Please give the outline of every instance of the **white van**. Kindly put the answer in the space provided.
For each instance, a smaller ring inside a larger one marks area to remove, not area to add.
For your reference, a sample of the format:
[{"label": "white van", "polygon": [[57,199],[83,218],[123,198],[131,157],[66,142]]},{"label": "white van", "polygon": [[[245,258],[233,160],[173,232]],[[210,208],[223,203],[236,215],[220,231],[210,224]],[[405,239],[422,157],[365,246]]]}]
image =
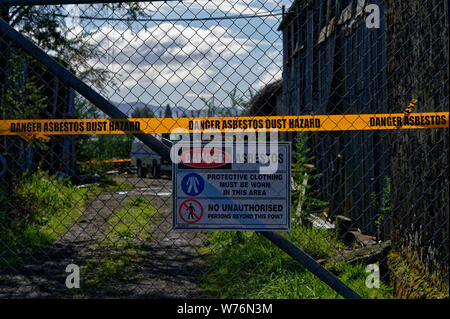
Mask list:
[{"label": "white van", "polygon": [[[163,159],[160,155],[141,142],[139,139],[135,138],[132,143],[131,156],[131,166],[136,168],[138,177],[145,178],[150,171],[152,177],[156,179],[160,177],[161,175],[166,174],[170,175],[172,171],[172,164],[170,160]],[[162,138],[160,134],[153,134],[156,138],[164,143],[170,147],[172,142],[176,141],[172,139],[168,141],[166,139]],[[179,136],[172,136],[172,134],[169,136],[176,138]]]}]

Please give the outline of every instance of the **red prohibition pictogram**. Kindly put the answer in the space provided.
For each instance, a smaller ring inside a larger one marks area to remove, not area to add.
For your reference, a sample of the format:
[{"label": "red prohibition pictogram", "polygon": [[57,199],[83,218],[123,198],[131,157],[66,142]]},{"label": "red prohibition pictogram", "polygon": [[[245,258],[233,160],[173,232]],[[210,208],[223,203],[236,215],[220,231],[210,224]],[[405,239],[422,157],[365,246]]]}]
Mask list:
[{"label": "red prohibition pictogram", "polygon": [[196,223],[202,218],[203,214],[203,208],[202,206],[197,200],[193,199],[188,199],[184,201],[180,204],[179,211],[179,215],[181,219],[185,222],[189,224],[193,224]]}]

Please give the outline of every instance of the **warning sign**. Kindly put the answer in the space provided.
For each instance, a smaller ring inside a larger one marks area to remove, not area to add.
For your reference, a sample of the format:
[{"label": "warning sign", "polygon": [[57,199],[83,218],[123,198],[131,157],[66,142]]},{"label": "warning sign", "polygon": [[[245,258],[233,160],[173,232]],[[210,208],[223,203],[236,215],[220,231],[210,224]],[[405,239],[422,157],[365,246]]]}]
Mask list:
[{"label": "warning sign", "polygon": [[192,224],[196,223],[202,219],[203,215],[203,208],[201,204],[196,200],[192,199],[189,199],[182,202],[179,208],[179,215],[182,221],[186,222],[184,223]]},{"label": "warning sign", "polygon": [[[290,229],[290,143],[279,143],[275,151],[267,146],[267,152],[261,152],[242,144],[237,144],[211,149],[206,144],[199,149],[190,149],[185,152],[187,145],[179,143],[174,146],[174,154],[179,154],[179,163],[173,162],[173,229],[194,230],[267,230],[286,231]],[[261,168],[274,164],[277,168],[270,174],[261,173]],[[198,156],[196,162],[190,162],[195,157],[184,154],[208,154],[203,156]]]}]

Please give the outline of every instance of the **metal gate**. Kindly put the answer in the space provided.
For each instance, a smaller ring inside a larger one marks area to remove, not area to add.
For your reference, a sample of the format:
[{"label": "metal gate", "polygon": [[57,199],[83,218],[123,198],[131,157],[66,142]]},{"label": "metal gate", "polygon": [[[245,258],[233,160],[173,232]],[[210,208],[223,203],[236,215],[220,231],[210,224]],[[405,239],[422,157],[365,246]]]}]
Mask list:
[{"label": "metal gate", "polygon": [[[0,253],[0,298],[58,297],[63,298],[89,298],[108,297],[137,298],[448,298],[448,114],[449,108],[448,1],[399,1],[363,0],[291,1],[278,0],[238,1],[137,1],[133,2],[84,0],[0,0]],[[334,121],[334,115],[386,114],[368,129],[351,122],[344,129],[341,122],[328,131],[301,124],[294,130],[279,131],[278,140],[292,142],[291,228],[289,232],[178,231],[172,229],[172,185],[169,154],[171,135],[167,123],[182,123],[187,118],[230,118],[269,119],[273,116],[324,116]],[[101,125],[88,128],[98,134],[75,134],[70,120],[83,119],[98,123],[105,119],[149,118],[157,121],[161,134],[144,134],[145,128],[134,134],[105,134]],[[139,140],[153,150],[150,161],[137,156],[132,147]],[[61,120],[44,134],[32,133],[46,120]],[[389,125],[389,113],[408,120],[409,124]]]}]

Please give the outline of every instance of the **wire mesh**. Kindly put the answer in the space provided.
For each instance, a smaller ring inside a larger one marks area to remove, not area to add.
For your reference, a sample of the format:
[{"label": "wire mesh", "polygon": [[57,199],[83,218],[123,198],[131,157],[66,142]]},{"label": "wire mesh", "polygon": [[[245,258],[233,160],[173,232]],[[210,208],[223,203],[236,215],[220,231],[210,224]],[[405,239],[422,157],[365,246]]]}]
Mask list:
[{"label": "wire mesh", "polygon": [[[302,1],[260,0],[254,1],[163,1],[53,6],[13,6],[0,8],[1,17],[130,117],[147,118],[403,113],[409,105],[414,112],[449,112],[448,2],[427,0],[406,2],[371,0]],[[0,136],[0,297],[7,298],[56,297],[191,298],[337,298],[341,296],[256,232],[173,231],[171,164],[156,153],[142,158],[132,153],[136,141],[132,135],[55,135],[46,140],[14,136]],[[365,298],[448,298],[448,128],[444,129],[279,133],[279,139],[293,143],[292,174],[292,229],[282,234]],[[12,41],[0,37],[0,119],[44,119],[105,118],[105,114]],[[79,288],[73,270],[79,270]]]}]

